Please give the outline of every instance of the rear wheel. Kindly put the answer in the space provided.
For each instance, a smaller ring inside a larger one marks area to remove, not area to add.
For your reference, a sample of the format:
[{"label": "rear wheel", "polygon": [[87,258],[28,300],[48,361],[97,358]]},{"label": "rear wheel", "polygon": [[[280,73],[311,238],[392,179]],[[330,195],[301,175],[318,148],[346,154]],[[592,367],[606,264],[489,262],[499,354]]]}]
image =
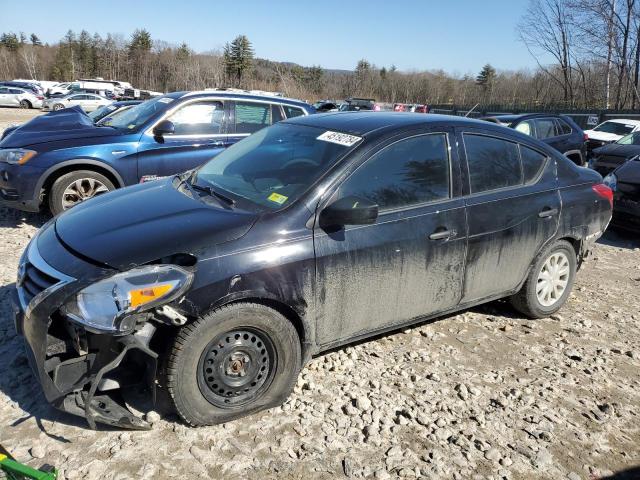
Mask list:
[{"label": "rear wheel", "polygon": [[184,327],[178,335],[171,350],[167,371],[167,384],[172,404],[183,420],[192,425],[208,425],[221,423],[241,417],[253,412],[278,405],[284,401],[292,390],[301,366],[301,351],[299,338],[294,327],[288,319],[272,309],[259,304],[241,303],[223,307]]},{"label": "rear wheel", "polygon": [[21,109],[28,109],[32,108],[31,103],[27,100],[22,100],[19,105]]},{"label": "rear wheel", "polygon": [[53,110],[57,111],[63,109],[64,109],[64,105],[60,104],[56,104],[53,106]]},{"label": "rear wheel", "polygon": [[49,206],[51,213],[55,216],[82,202],[115,189],[114,185],[108,178],[101,174],[96,172],[84,170],[80,170],[63,175],[55,181],[50,191],[49,200]]},{"label": "rear wheel", "polygon": [[558,311],[565,303],[571,291],[575,279],[576,265],[576,254],[571,244],[565,241],[558,241],[540,254],[529,274],[527,279],[520,292],[511,297],[511,303],[518,310],[531,318],[541,318],[546,317]]}]

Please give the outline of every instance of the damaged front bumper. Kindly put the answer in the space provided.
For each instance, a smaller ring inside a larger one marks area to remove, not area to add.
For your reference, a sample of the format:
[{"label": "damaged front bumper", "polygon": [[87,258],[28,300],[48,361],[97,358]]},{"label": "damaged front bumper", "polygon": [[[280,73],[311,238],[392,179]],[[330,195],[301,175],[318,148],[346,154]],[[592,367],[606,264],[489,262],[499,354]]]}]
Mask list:
[{"label": "damaged front bumper", "polygon": [[[128,409],[121,395],[123,389],[142,387],[151,401],[155,404],[155,383],[158,355],[148,347],[156,328],[149,322],[133,333],[123,336],[91,333],[62,315],[59,309],[65,300],[85,286],[88,279],[81,282],[55,269],[39,255],[37,236],[31,243],[20,264],[18,279],[12,298],[16,330],[24,336],[27,357],[48,402],[58,409],[85,418],[91,428],[96,428],[96,423],[131,429],[149,429],[150,425]],[[71,270],[85,269],[94,271],[85,278],[92,279],[105,274],[99,268],[89,264],[79,265],[80,260],[74,257]]]}]

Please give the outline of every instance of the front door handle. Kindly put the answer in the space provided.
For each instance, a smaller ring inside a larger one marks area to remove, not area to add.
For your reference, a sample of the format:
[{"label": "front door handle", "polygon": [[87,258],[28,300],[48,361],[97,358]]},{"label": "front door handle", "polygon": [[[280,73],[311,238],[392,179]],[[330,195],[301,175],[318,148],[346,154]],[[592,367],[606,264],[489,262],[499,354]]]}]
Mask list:
[{"label": "front door handle", "polygon": [[446,230],[440,230],[433,233],[429,235],[429,239],[434,240],[445,240],[451,238],[453,234],[454,233],[450,231],[445,229]]},{"label": "front door handle", "polygon": [[546,208],[544,209],[537,214],[541,218],[546,218],[554,216],[558,214],[558,209],[556,208]]}]

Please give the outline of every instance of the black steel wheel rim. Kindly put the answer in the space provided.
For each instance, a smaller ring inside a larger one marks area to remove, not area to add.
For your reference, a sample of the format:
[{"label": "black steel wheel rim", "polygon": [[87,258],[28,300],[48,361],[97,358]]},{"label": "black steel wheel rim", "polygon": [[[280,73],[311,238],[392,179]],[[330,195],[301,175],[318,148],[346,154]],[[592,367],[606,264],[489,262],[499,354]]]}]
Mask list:
[{"label": "black steel wheel rim", "polygon": [[271,340],[266,333],[252,328],[240,328],[219,335],[205,347],[199,361],[197,376],[198,384],[201,392],[210,403],[221,408],[239,407],[255,401],[267,390],[272,381],[276,365],[276,358],[275,349]]}]

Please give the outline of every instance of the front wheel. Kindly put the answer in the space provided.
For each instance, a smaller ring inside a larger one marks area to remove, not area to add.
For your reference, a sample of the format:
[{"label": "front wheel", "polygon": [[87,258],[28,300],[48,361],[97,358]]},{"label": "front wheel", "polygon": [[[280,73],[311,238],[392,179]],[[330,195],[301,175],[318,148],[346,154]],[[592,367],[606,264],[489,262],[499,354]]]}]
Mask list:
[{"label": "front wheel", "polygon": [[572,289],[574,283],[577,263],[575,250],[571,244],[565,241],[558,241],[539,255],[522,288],[518,293],[511,297],[511,303],[517,310],[531,318],[544,318],[558,311],[565,303]]},{"label": "front wheel", "polygon": [[49,206],[51,213],[55,216],[82,202],[115,189],[113,184],[108,178],[101,174],[93,171],[80,170],[63,175],[54,182],[49,195]]},{"label": "front wheel", "polygon": [[64,105],[60,104],[56,104],[53,106],[53,110],[56,111],[64,109]]},{"label": "front wheel", "polygon": [[218,424],[241,417],[253,412],[279,405],[287,398],[294,386],[301,366],[301,352],[300,341],[296,330],[289,320],[274,310],[263,305],[251,303],[239,303],[222,307],[186,326],[180,331],[172,347],[167,366],[167,386],[173,406],[184,421],[193,426]]}]

